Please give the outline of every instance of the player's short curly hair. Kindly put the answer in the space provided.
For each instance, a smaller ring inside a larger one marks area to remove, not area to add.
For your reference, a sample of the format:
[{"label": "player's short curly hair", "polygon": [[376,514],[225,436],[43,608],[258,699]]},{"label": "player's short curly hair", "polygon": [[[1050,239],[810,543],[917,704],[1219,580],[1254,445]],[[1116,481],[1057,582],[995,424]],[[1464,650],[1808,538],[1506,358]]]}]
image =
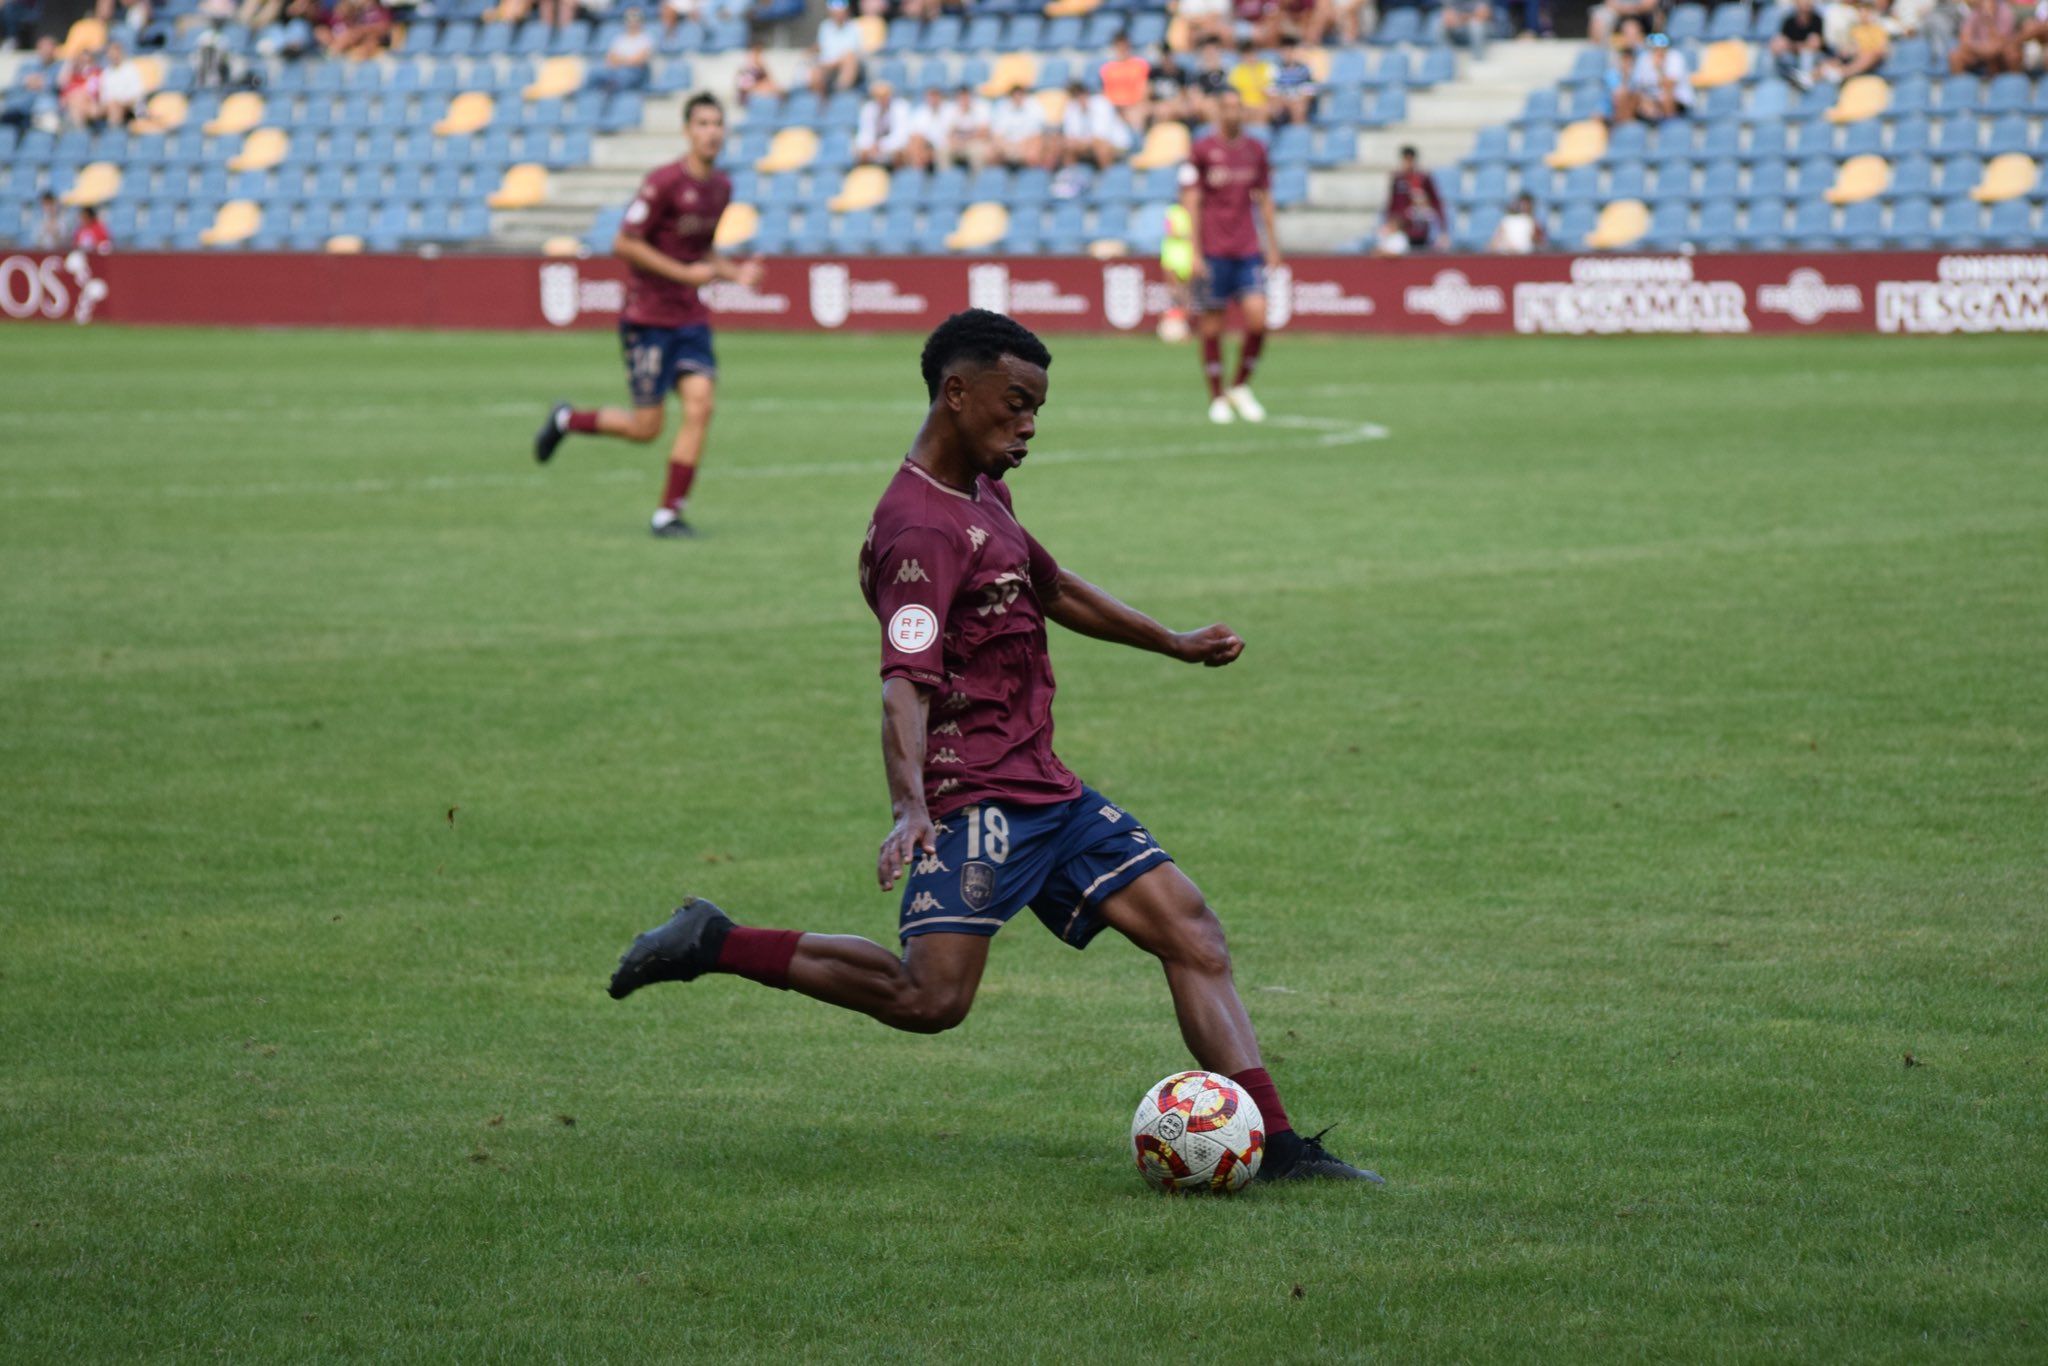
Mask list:
[{"label": "player's short curly hair", "polygon": [[683,110],[683,122],[686,127],[697,109],[707,107],[717,112],[723,121],[725,108],[716,96],[708,92],[700,92],[693,95],[686,103]]},{"label": "player's short curly hair", "polygon": [[936,400],[944,372],[955,360],[968,359],[987,367],[1007,354],[1042,368],[1050,368],[1051,353],[1034,333],[1006,315],[975,307],[951,315],[930,334],[921,354],[921,370],[930,398]]}]

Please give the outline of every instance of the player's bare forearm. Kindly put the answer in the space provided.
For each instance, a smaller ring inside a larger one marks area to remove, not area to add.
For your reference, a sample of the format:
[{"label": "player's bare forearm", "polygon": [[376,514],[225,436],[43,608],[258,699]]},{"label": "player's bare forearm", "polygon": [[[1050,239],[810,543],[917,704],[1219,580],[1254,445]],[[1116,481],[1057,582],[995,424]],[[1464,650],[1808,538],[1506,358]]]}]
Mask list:
[{"label": "player's bare forearm", "polygon": [[614,255],[639,270],[694,287],[701,287],[718,280],[739,280],[750,284],[758,283],[760,267],[755,261],[736,261],[713,252],[700,262],[684,262],[671,257],[644,241],[621,233],[614,240]]},{"label": "player's bare forearm", "polygon": [[1071,632],[1159,653],[1187,662],[1217,667],[1231,663],[1241,654],[1245,643],[1232,629],[1220,623],[1189,632],[1176,632],[1069,571],[1061,570],[1051,595],[1044,602],[1045,615]]},{"label": "player's bare forearm", "polygon": [[936,834],[928,813],[923,785],[923,772],[929,711],[929,693],[907,678],[895,677],[884,682],[882,744],[885,771],[895,823],[879,849],[877,869],[878,883],[885,890],[891,889],[915,853],[935,851]]},{"label": "player's bare forearm", "polygon": [[1277,268],[1283,260],[1277,229],[1273,199],[1269,192],[1260,191],[1255,194],[1265,236],[1267,261],[1269,268]]},{"label": "player's bare forearm", "polygon": [[1201,239],[1201,206],[1199,192],[1193,186],[1182,190],[1180,200],[1182,206],[1187,215],[1189,226],[1188,237],[1191,242],[1199,244],[1193,258],[1193,275],[1200,276],[1206,273],[1206,259],[1199,250]]}]

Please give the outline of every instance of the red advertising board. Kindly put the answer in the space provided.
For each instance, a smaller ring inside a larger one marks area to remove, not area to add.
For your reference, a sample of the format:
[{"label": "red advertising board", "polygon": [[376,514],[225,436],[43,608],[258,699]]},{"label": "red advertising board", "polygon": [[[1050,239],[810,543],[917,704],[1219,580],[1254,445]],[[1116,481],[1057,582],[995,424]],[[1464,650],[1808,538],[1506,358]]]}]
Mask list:
[{"label": "red advertising board", "polygon": [[[1365,258],[1298,257],[1269,279],[1269,317],[1276,328],[1337,333],[1716,334],[1831,332],[1927,333],[2048,331],[2048,253],[1920,253]],[[87,320],[153,324],[540,329],[611,327],[624,303],[624,270],[617,261],[485,256],[354,256],[208,253],[65,256],[0,255],[0,314],[11,320]],[[1152,327],[1172,298],[1154,263],[1084,259],[855,257],[772,259],[758,289],[721,284],[707,291],[720,328],[921,332],[970,304],[1005,311],[1037,330],[1117,332]]]}]

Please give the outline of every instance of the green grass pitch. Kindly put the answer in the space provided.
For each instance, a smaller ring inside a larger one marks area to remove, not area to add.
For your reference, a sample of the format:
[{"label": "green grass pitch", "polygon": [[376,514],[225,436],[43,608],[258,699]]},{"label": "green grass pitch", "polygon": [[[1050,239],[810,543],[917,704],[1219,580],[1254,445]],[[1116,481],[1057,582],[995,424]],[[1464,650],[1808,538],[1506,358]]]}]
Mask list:
[{"label": "green grass pitch", "polygon": [[1273,1070],[1296,1116],[1391,1184],[1169,1202],[1141,1188],[1124,1137],[1140,1089],[1185,1062],[1156,967],[1117,940],[1076,955],[1024,918],[998,938],[984,993],[961,1030],[926,1039],[732,979],[604,999],[618,950],[690,890],[758,923],[892,936],[896,901],[871,885],[887,811],[877,749],[876,632],[853,581],[864,520],[920,415],[915,339],[731,335],[694,544],[648,538],[659,451],[577,439],[541,471],[526,446],[546,400],[622,395],[608,337],[10,329],[0,336],[6,434],[0,449],[0,1358],[1124,1360],[2043,1359],[2048,1339],[2048,356],[2041,340],[1276,341],[1260,387],[1272,425],[1210,428],[1191,351],[1134,340],[1059,341],[1035,456],[1012,480],[1020,512],[1065,564],[1175,624],[1228,620],[1250,643],[1238,666],[1208,672],[1070,637],[1055,639],[1063,757],[1147,821],[1221,909]]}]

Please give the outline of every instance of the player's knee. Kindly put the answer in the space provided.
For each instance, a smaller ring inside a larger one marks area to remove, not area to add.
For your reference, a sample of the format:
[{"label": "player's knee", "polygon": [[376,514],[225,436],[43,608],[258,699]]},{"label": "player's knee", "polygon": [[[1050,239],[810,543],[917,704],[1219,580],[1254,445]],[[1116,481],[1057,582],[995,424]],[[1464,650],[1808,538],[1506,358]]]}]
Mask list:
[{"label": "player's knee", "polygon": [[928,1034],[942,1033],[959,1025],[967,1017],[972,999],[952,993],[913,990],[901,997],[883,1021],[892,1027],[909,1032]]},{"label": "player's knee", "polygon": [[715,410],[715,399],[711,393],[694,393],[685,396],[682,401],[682,408],[685,420],[695,425],[702,425],[710,420]]},{"label": "player's knee", "polygon": [[1177,964],[1205,975],[1228,975],[1232,968],[1226,936],[1220,921],[1204,901],[1196,901],[1190,910],[1177,917],[1169,951]]},{"label": "player's knee", "polygon": [[643,443],[652,442],[658,438],[662,429],[662,418],[659,410],[636,409],[629,420],[629,424],[625,433],[628,439]]}]

